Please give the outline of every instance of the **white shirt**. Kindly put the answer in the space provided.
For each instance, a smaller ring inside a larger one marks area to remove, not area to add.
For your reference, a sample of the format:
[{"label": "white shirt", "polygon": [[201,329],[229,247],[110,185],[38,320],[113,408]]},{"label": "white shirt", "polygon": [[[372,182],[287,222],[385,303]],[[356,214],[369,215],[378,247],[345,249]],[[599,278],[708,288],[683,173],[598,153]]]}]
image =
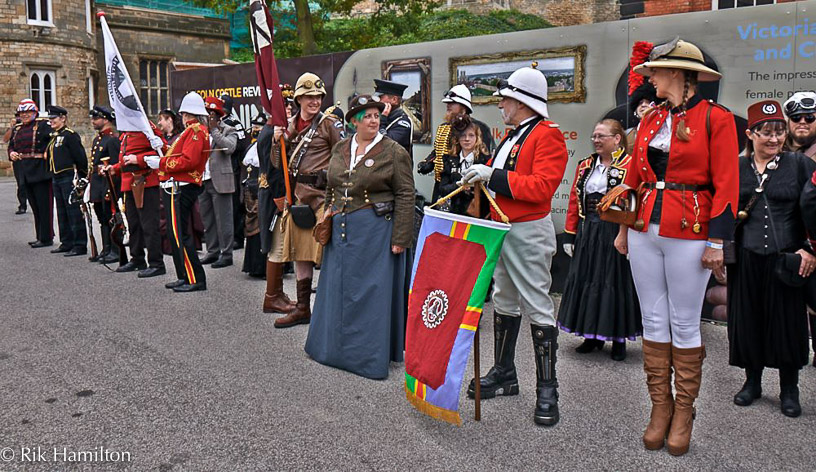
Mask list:
[{"label": "white shirt", "polygon": [[600,156],[597,157],[593,168],[585,184],[585,194],[596,193],[607,193],[607,183],[608,185],[607,174],[610,168],[603,165]]},{"label": "white shirt", "polygon": [[254,142],[249,148],[246,153],[242,162],[246,166],[259,167],[259,159],[257,151],[257,142]]},{"label": "white shirt", "polygon": [[362,159],[373,147],[383,139],[383,135],[379,133],[376,134],[373,140],[370,144],[366,146],[362,155],[357,156],[357,152],[358,144],[356,138],[356,132],[351,141],[350,157],[350,161],[349,170],[351,170],[357,166]]},{"label": "white shirt", "polygon": [[671,113],[669,112],[666,118],[652,140],[650,141],[649,146],[660,150],[664,152],[669,152],[671,143],[672,125],[673,118]]},{"label": "white shirt", "polygon": [[[211,179],[210,169],[209,162],[209,155],[208,157],[205,165],[205,169],[202,178],[202,182]],[[213,139],[211,133],[209,137],[210,148],[212,149],[213,143]]]},{"label": "white shirt", "polygon": [[464,174],[464,172],[472,166],[474,161],[474,153],[470,152],[466,157],[463,151],[460,151],[460,173]]},{"label": "white shirt", "polygon": [[508,156],[512,148],[524,133],[528,124],[538,116],[534,116],[525,120],[516,128],[517,132],[513,137],[504,142],[504,143],[496,152],[492,167],[495,168],[500,169],[504,168]]}]

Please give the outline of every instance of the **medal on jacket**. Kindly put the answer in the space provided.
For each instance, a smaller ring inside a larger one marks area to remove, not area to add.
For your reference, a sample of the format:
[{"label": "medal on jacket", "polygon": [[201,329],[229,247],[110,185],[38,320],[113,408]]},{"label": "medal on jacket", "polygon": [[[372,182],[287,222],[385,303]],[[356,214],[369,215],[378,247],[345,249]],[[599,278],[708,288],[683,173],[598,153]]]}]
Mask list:
[{"label": "medal on jacket", "polygon": [[374,160],[370,158],[364,161],[364,165],[369,168],[373,166],[374,164]]}]

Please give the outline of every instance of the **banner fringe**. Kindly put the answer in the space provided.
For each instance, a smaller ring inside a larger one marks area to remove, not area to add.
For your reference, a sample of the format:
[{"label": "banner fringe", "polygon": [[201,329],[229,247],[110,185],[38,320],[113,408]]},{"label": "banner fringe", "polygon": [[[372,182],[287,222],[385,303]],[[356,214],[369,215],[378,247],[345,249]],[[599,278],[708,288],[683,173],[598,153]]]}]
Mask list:
[{"label": "banner fringe", "polygon": [[419,411],[433,418],[453,424],[460,427],[462,422],[458,412],[441,408],[431,404],[419,398],[404,384],[404,388],[407,400]]}]

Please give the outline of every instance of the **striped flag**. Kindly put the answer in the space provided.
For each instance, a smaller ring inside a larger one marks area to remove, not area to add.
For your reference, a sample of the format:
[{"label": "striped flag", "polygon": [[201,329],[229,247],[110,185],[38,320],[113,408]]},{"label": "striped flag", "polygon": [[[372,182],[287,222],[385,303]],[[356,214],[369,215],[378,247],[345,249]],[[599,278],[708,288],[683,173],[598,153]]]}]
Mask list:
[{"label": "striped flag", "polygon": [[261,90],[261,102],[264,109],[272,121],[274,125],[283,127],[287,126],[287,121],[283,98],[281,93],[279,76],[274,55],[273,44],[274,24],[265,1],[261,0],[251,0],[250,7],[250,31],[253,45],[256,68],[256,73],[258,84]]},{"label": "striped flag", "polygon": [[511,225],[442,212],[426,208],[418,240],[411,281],[406,338],[406,377],[405,390],[408,401],[420,411],[434,417],[457,425],[461,423],[458,407],[462,380],[484,302],[502,245]]}]

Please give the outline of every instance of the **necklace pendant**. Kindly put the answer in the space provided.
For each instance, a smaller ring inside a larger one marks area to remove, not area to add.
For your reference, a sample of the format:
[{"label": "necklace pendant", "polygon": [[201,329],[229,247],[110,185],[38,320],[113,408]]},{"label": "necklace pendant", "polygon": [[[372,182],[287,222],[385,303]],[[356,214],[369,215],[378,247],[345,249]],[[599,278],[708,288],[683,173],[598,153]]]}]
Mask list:
[{"label": "necklace pendant", "polygon": [[685,217],[684,216],[681,220],[681,229],[684,229],[688,227],[688,223]]},{"label": "necklace pendant", "polygon": [[702,228],[700,223],[695,223],[692,227],[692,231],[696,234],[698,234],[700,233]]}]

